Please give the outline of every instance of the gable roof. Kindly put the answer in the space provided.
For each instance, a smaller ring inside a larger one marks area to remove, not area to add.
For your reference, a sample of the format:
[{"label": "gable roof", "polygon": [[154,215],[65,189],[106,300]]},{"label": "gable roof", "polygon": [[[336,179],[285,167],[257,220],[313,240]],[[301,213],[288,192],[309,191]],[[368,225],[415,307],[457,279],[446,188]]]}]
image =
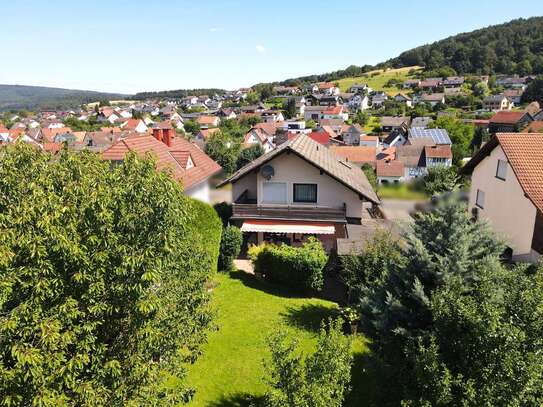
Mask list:
[{"label": "gable roof", "polygon": [[453,143],[452,142],[446,129],[432,128],[428,129],[426,128],[412,127],[409,131],[408,135],[408,139],[424,138],[431,137],[435,144],[439,144],[443,145],[445,144],[449,145]]},{"label": "gable roof", "polygon": [[396,159],[400,161],[407,167],[424,167],[425,165],[423,158],[423,153],[425,146],[413,145],[405,145],[396,147]]},{"label": "gable roof", "polygon": [[425,146],[424,148],[426,157],[435,158],[443,158],[452,159],[452,150],[450,145],[438,145],[436,146]]},{"label": "gable roof", "polygon": [[363,172],[359,167],[350,164],[344,161],[327,148],[322,146],[317,142],[305,135],[301,134],[284,143],[275,149],[259,157],[236,172],[229,178],[223,181],[220,185],[235,182],[247,174],[256,169],[285,152],[292,152],[309,163],[318,168],[353,191],[362,195],[370,201],[379,205],[380,201]]},{"label": "gable roof", "polygon": [[349,162],[360,163],[374,163],[376,160],[376,147],[358,146],[330,146],[330,151]]},{"label": "gable roof", "polygon": [[[106,160],[118,161],[123,160],[125,156],[129,151],[134,151],[139,157],[144,156],[148,153],[155,156],[157,169],[160,170],[170,169],[174,178],[182,181],[185,189],[188,189],[201,182],[220,171],[221,167],[194,144],[180,137],[174,137],[170,147],[152,136],[134,136],[120,140],[114,144],[101,155]],[[194,166],[187,170],[184,158],[188,154],[192,159]]]},{"label": "gable roof", "polygon": [[376,164],[376,175],[379,177],[400,177],[404,176],[404,165],[401,161],[397,160],[379,160]]},{"label": "gable roof", "polygon": [[522,111],[500,111],[493,115],[490,119],[490,123],[503,124],[515,124],[519,122],[527,113]]},{"label": "gable roof", "polygon": [[518,181],[526,195],[538,209],[543,213],[543,133],[498,133],[495,137],[491,138],[463,168],[462,172],[466,174],[471,174],[476,166],[485,158],[500,144],[515,174]]}]

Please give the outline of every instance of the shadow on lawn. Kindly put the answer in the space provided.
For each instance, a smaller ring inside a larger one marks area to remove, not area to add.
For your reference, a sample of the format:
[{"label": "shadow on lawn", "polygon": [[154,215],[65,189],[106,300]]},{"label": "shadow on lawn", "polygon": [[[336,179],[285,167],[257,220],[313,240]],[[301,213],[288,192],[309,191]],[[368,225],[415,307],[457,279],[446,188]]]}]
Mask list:
[{"label": "shadow on lawn", "polygon": [[246,393],[240,393],[226,396],[222,396],[219,400],[206,404],[206,407],[244,407],[255,406],[255,407],[263,405],[264,401],[264,396],[256,396]]},{"label": "shadow on lawn", "polygon": [[322,321],[326,321],[330,318],[336,318],[338,315],[338,310],[335,308],[331,308],[323,305],[315,304],[305,304],[299,307],[290,307],[281,315],[289,325],[312,332],[318,332]]},{"label": "shadow on lawn", "polygon": [[357,353],[354,355],[353,364],[351,371],[351,389],[343,404],[346,407],[372,407],[377,406],[375,390],[377,373],[378,369],[376,360],[369,353],[363,352],[365,353]]},{"label": "shadow on lawn", "polygon": [[240,280],[245,286],[262,291],[272,295],[288,298],[303,298],[310,297],[303,292],[299,291],[286,287],[270,283],[256,276],[242,271],[237,270],[230,272],[230,277],[237,280]]}]

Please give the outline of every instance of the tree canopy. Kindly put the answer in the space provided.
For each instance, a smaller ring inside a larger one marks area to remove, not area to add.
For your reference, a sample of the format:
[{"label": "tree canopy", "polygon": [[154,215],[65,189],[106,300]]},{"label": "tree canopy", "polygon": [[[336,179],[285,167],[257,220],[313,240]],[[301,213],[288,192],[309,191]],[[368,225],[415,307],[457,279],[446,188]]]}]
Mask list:
[{"label": "tree canopy", "polygon": [[[88,151],[76,155],[65,150],[55,157],[23,143],[3,148],[0,164],[0,370],[0,398],[5,405],[78,406],[170,405],[189,400],[194,392],[184,383],[185,365],[195,360],[211,319],[206,291],[204,287],[216,265],[221,224],[212,207],[194,204],[193,200],[183,195],[181,186],[167,174],[156,172],[155,162],[128,155],[124,163],[113,167]],[[209,230],[203,234],[200,224],[206,224]]]}]

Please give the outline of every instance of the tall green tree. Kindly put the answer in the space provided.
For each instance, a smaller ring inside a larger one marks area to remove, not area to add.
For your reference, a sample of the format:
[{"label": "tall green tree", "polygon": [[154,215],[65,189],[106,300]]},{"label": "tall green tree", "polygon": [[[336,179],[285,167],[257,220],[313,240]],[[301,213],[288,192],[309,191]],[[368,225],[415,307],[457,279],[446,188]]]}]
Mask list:
[{"label": "tall green tree", "polygon": [[471,124],[465,123],[461,120],[457,118],[448,116],[442,116],[430,124],[429,127],[446,129],[452,142],[453,162],[454,164],[458,165],[463,158],[471,156],[471,144],[475,134],[475,126]]},{"label": "tall green tree", "polygon": [[128,156],[124,163],[114,167],[90,153],[72,154],[65,150],[55,158],[26,143],[4,148],[0,162],[0,397],[4,405],[69,406],[109,406],[170,405],[189,400],[194,392],[184,382],[185,365],[196,360],[211,318],[205,286],[217,259],[221,223],[210,207],[209,214],[215,220],[207,225],[218,228],[219,233],[204,233],[194,223],[202,223],[191,199],[184,196],[180,185],[167,174],[157,172],[153,161],[137,159],[134,155]]},{"label": "tall green tree", "polygon": [[389,392],[388,396],[396,400],[406,394],[410,386],[414,386],[412,350],[418,342],[427,340],[433,329],[434,319],[431,307],[432,295],[453,283],[461,285],[462,289],[469,290],[479,277],[479,270],[482,264],[486,264],[488,258],[498,258],[504,246],[496,240],[491,230],[486,224],[470,219],[464,204],[451,199],[440,202],[433,211],[418,215],[410,233],[406,236],[407,244],[403,254],[407,260],[406,264],[388,268],[383,283],[369,288],[360,298],[360,309],[365,330],[373,341],[373,347],[391,376],[387,379],[399,385],[395,388],[399,393]]},{"label": "tall green tree", "polygon": [[240,141],[220,131],[213,134],[206,143],[205,152],[222,167],[227,174],[231,174],[236,170],[236,166],[241,150],[241,145]]},{"label": "tall green tree", "polygon": [[286,333],[280,332],[272,337],[269,344],[272,355],[272,359],[267,369],[269,373],[267,379],[271,388],[266,397],[266,405],[270,407],[340,407],[349,389],[348,385],[350,380],[352,358],[350,342],[342,333],[340,320],[330,321],[329,330],[323,324],[318,337],[317,350],[304,359],[299,353],[296,342],[288,341]]}]

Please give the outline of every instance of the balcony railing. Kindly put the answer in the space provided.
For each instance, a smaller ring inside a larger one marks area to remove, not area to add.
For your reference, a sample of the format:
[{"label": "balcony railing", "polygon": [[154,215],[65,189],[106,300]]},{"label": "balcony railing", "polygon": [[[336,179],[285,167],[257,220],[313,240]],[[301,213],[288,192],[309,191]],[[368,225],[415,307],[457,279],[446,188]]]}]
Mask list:
[{"label": "balcony railing", "polygon": [[274,219],[297,220],[329,221],[340,222],[346,222],[346,207],[336,208],[307,205],[294,205],[264,204],[260,205],[256,204],[233,204],[233,219]]}]

